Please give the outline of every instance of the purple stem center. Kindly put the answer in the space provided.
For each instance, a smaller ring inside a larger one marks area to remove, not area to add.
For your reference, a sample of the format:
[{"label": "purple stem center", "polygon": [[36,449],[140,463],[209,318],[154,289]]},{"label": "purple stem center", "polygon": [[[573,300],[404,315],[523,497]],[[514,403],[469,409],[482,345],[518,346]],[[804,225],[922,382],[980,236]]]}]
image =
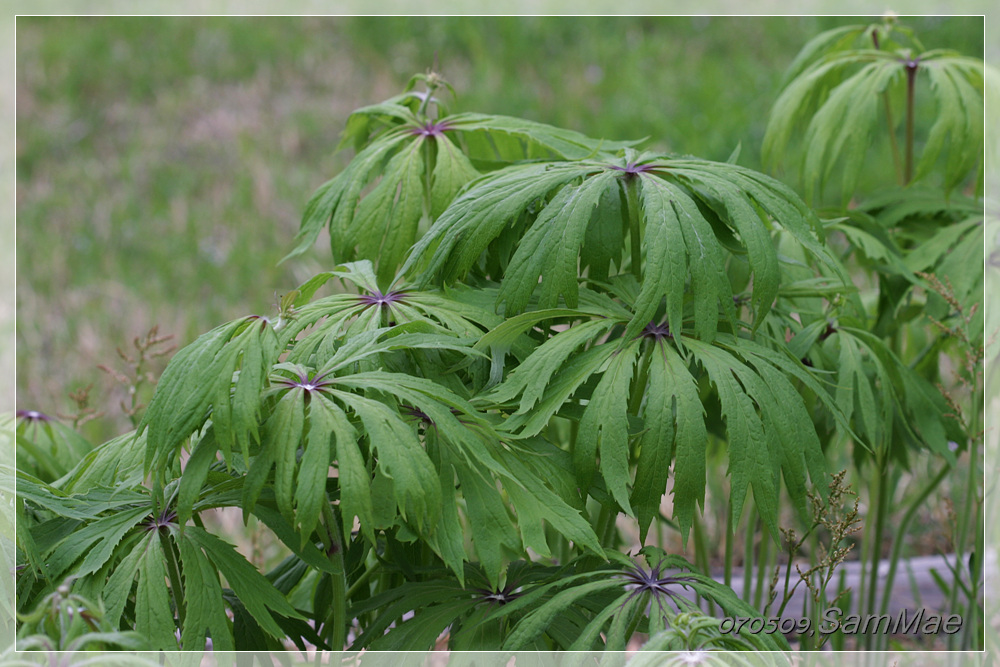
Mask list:
[{"label": "purple stem center", "polygon": [[384,306],[401,301],[405,292],[391,292],[384,294],[376,290],[373,294],[367,295],[359,295],[359,300],[363,303],[369,306]]},{"label": "purple stem center", "polygon": [[658,342],[667,338],[673,338],[673,336],[666,324],[658,324],[651,322],[644,328],[642,334],[644,337],[651,338]]},{"label": "purple stem center", "polygon": [[429,121],[424,124],[410,129],[410,133],[415,136],[435,137],[439,137],[452,128],[447,121],[433,122],[435,121]]},{"label": "purple stem center", "polygon": [[616,165],[609,165],[611,169],[624,172],[628,176],[633,176],[637,174],[646,173],[650,171],[654,168],[652,164],[645,163],[643,164],[638,164],[634,162],[628,162],[624,168]]},{"label": "purple stem center", "polygon": [[47,422],[51,421],[51,417],[35,410],[19,410],[15,412],[17,418],[29,421]]},{"label": "purple stem center", "polygon": [[330,382],[325,381],[326,374],[322,374],[309,378],[305,375],[300,373],[297,380],[285,379],[278,380],[277,383],[290,388],[296,388],[304,390],[307,393],[324,388],[330,385]]}]

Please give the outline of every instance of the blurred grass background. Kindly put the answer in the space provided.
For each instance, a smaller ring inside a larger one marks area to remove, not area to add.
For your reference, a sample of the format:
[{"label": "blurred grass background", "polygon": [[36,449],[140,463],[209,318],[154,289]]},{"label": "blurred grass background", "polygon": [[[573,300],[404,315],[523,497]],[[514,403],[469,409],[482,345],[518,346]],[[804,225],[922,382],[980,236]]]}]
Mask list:
[{"label": "blurred grass background", "polygon": [[[333,153],[349,111],[397,94],[412,74],[426,70],[436,58],[459,94],[451,109],[517,115],[574,129],[592,136],[620,139],[650,137],[652,147],[723,161],[741,144],[740,164],[760,169],[759,149],[769,110],[785,68],[810,37],[837,25],[869,21],[842,17],[416,18],[412,17],[227,18],[21,17],[17,18],[17,408],[71,414],[75,405],[66,393],[92,384],[90,404],[106,414],[83,427],[90,438],[100,442],[131,427],[118,405],[123,389],[96,366],[124,367],[116,352],[155,325],[182,345],[220,323],[250,313],[271,313],[276,297],[331,264],[325,237],[308,256],[278,267],[277,262],[290,250],[302,210],[313,190],[345,165],[350,153]],[[930,17],[908,20],[928,48],[947,47],[982,58],[982,17]],[[889,160],[872,155],[871,170],[891,169]]]}]

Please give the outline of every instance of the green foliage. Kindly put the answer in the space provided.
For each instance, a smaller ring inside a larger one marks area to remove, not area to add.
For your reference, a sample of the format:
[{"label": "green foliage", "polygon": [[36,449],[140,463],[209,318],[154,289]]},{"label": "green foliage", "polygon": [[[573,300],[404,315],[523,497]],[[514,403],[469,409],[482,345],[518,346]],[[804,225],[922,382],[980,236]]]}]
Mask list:
[{"label": "green foliage", "polygon": [[[773,106],[762,150],[765,161],[779,163],[793,134],[804,126],[802,174],[808,200],[819,194],[837,166],[842,174],[841,195],[845,203],[856,189],[869,148],[878,132],[887,133],[892,144],[899,183],[904,184],[927,177],[948,149],[943,169],[944,192],[954,190],[972,174],[977,192],[982,190],[983,107],[986,71],[982,61],[942,49],[925,50],[911,32],[889,21],[879,24],[841,27],[822,34],[804,47],[786,75],[787,84]],[[918,163],[914,156],[914,109],[917,84],[926,79],[938,112],[925,140]],[[896,136],[900,119],[905,124],[905,157],[899,154]],[[879,126],[880,115],[886,115],[886,126]]]},{"label": "green foliage", "polygon": [[[747,535],[744,597],[711,576],[703,538],[709,501],[723,502],[727,569],[732,567],[733,533],[743,520],[762,527],[757,568],[768,566],[768,548],[824,503],[841,504],[843,475],[829,481],[830,462],[850,457],[874,479],[869,576],[873,579],[891,499],[885,489],[891,465],[922,455],[955,467],[955,450],[974,450],[977,416],[963,414],[954,396],[938,394],[935,355],[947,351],[945,337],[916,321],[923,303],[936,326],[961,316],[961,343],[976,350],[974,297],[983,275],[968,265],[981,224],[974,204],[950,193],[978,166],[975,95],[982,92],[982,65],[942,52],[904,53],[910,33],[890,25],[839,28],[816,38],[792,65],[764,149],[782,154],[797,123],[805,124],[807,188],[819,187],[840,160],[849,167],[843,190],[850,193],[874,130],[879,96],[926,70],[942,109],[914,171],[910,141],[902,181],[926,177],[949,142],[941,191],[908,189],[873,198],[836,219],[822,220],[787,185],[743,166],[650,151],[513,117],[449,112],[439,94],[450,86],[435,71],[414,77],[402,95],[352,113],[340,141],[357,152],[346,169],[318,189],[307,207],[291,258],[305,253],[328,227],[335,264],[277,299],[277,314],[241,316],[198,337],[171,359],[136,430],[93,449],[73,431],[38,413],[24,413],[17,430],[18,608],[25,648],[129,646],[140,638],[153,650],[279,650],[289,641],[302,649],[428,650],[446,639],[451,650],[624,650],[638,632],[650,636],[647,650],[790,650],[782,634],[722,633],[716,617],[759,617],[764,609],[761,568],[755,596],[749,597],[754,538]],[[213,533],[210,509],[255,517],[280,544],[285,559],[268,570]],[[665,528],[700,551],[697,565],[662,548]],[[827,577],[848,552],[844,529],[833,541]],[[974,356],[962,379],[976,394]],[[948,287],[928,271],[955,272]],[[624,540],[625,524],[636,527],[638,543]],[[874,582],[861,599],[876,607]],[[872,40],[876,49],[855,49],[857,39]]]},{"label": "green foliage", "polygon": [[[422,216],[437,219],[459,191],[483,171],[517,161],[552,157],[583,158],[604,147],[613,151],[626,143],[594,141],[578,133],[522,119],[480,114],[428,115],[431,102],[442,112],[441,102],[432,95],[440,84],[433,79],[426,94],[409,92],[385,102],[357,110],[348,119],[340,147],[351,144],[359,151],[348,167],[318,189],[308,204],[299,234],[300,243],[286,259],[299,255],[314,244],[323,226],[328,225],[335,262],[351,261],[360,256],[376,262],[381,283],[391,280],[417,236]],[[362,196],[362,191],[377,178],[379,183]]]}]

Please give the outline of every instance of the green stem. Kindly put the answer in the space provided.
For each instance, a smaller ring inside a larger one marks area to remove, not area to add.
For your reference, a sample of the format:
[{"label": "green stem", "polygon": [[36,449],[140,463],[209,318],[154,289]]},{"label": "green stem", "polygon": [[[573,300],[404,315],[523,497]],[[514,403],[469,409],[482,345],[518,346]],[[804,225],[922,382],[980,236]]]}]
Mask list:
[{"label": "green stem", "polygon": [[905,158],[904,185],[908,185],[911,181],[913,177],[914,128],[914,111],[915,81],[918,66],[917,62],[912,60],[907,62],[906,66],[907,80],[907,91],[906,114]]},{"label": "green stem", "polygon": [[[881,549],[885,528],[885,521],[888,511],[889,491],[887,481],[887,456],[885,451],[878,453],[873,487],[875,520],[870,541],[870,561],[868,573],[867,605],[863,613],[873,613],[876,608],[878,583],[878,569],[880,561]],[[873,639],[873,635],[866,635],[865,640],[866,647],[870,648]],[[865,597],[859,597],[859,601],[864,601]]]},{"label": "green stem", "polygon": [[625,183],[629,221],[632,273],[641,284],[642,278],[642,250],[639,203],[638,187],[639,183],[638,176],[630,174],[626,176]]},{"label": "green stem", "polygon": [[374,561],[362,574],[348,589],[345,595],[345,599],[349,600],[356,594],[359,589],[369,581],[375,572],[379,570],[379,565],[378,561]]},{"label": "green stem", "polygon": [[762,536],[760,545],[758,549],[758,561],[756,564],[756,572],[757,576],[756,587],[754,593],[754,609],[761,610],[763,605],[766,576],[770,565],[770,547],[771,539],[766,531]]},{"label": "green stem", "polygon": [[177,611],[177,615],[180,626],[183,630],[185,619],[185,610],[182,593],[183,589],[182,579],[178,562],[178,556],[174,542],[170,537],[168,528],[159,528],[158,534],[162,550],[164,554],[171,592]]},{"label": "green stem", "polygon": [[916,513],[924,504],[927,498],[944,479],[951,469],[951,465],[945,465],[939,473],[926,485],[912,502],[903,516],[896,530],[896,534],[891,551],[889,569],[885,579],[884,594],[879,614],[886,614],[888,609],[893,585],[904,541],[903,537],[906,533],[909,525]]},{"label": "green stem", "polygon": [[419,107],[416,115],[419,117],[423,117],[426,113],[435,91],[436,91],[439,85],[427,84],[426,96],[422,101]]},{"label": "green stem", "polygon": [[743,571],[743,600],[748,601],[751,599],[751,575],[753,563],[753,556],[754,538],[760,531],[760,523],[759,519],[755,522],[752,518],[748,518],[748,529],[745,540]]},{"label": "green stem", "polygon": [[900,185],[904,183],[904,178],[899,147],[894,128],[894,120],[891,108],[890,98],[887,91],[882,93],[883,101],[887,122],[894,168],[897,177],[897,181]]},{"label": "green stem", "polygon": [[596,531],[602,547],[609,548],[613,547],[612,541],[616,527],[615,519],[617,515],[612,510],[610,506],[602,503],[596,527]]},{"label": "green stem", "polygon": [[[695,559],[698,566],[705,576],[711,577],[705,537],[701,517],[695,515],[693,523],[693,527],[695,546]],[[715,615],[714,603],[709,598],[708,603],[708,614]]]},{"label": "green stem", "polygon": [[642,400],[645,394],[652,353],[656,345],[647,344],[647,346],[643,353],[640,361],[639,372],[633,385],[628,405],[629,414],[638,415]]},{"label": "green stem", "polygon": [[[891,107],[890,97],[888,91],[883,91],[881,96],[883,101],[888,129],[894,167],[898,183],[903,185],[903,173],[899,148],[895,132],[895,125]],[[877,33],[873,31],[872,38],[876,50],[880,49]]]},{"label": "green stem", "polygon": [[343,546],[341,542],[339,525],[328,497],[325,497],[322,507],[323,523],[325,530],[319,532],[332,568],[331,576],[332,594],[332,607],[323,625],[325,633],[328,638],[331,649],[335,651],[343,650],[346,640],[346,607],[347,595],[346,576],[343,555]]},{"label": "green stem", "polygon": [[424,160],[424,212],[429,220],[433,214],[432,203],[432,182],[436,143],[436,138],[426,138],[422,148]]},{"label": "green stem", "polygon": [[[970,519],[973,514],[973,505],[975,501],[975,493],[977,485],[975,481],[975,471],[976,463],[973,454],[973,444],[970,442],[969,461],[969,473],[966,482],[966,492],[963,504],[959,513],[959,519],[954,547],[956,561],[955,566],[956,577],[961,576],[966,557],[966,543]],[[952,586],[949,598],[948,610],[955,610],[961,586],[956,581]],[[954,650],[954,635],[949,640],[949,650]],[[972,599],[971,604],[976,602]]]},{"label": "green stem", "polygon": [[735,532],[735,527],[733,523],[731,502],[727,508],[727,513],[725,533],[724,573],[724,582],[727,587],[731,588],[732,582],[733,558],[733,540]]}]

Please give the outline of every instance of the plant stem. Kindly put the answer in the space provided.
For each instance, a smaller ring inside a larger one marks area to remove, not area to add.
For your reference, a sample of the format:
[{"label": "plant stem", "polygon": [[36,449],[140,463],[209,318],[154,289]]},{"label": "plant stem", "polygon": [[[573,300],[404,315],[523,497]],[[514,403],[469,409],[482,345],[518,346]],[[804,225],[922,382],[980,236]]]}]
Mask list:
[{"label": "plant stem", "polygon": [[[975,477],[976,462],[973,453],[974,445],[970,442],[969,455],[969,471],[966,483],[966,494],[959,515],[956,538],[954,542],[954,548],[956,560],[954,571],[956,577],[960,577],[967,559],[965,550],[970,518],[973,513],[973,505],[975,501],[975,492],[976,488]],[[948,610],[954,610],[956,606],[960,589],[959,582],[955,582],[951,587]],[[949,649],[954,650],[954,637],[949,637]],[[974,605],[975,600],[968,601]]]},{"label": "plant stem", "polygon": [[424,212],[429,220],[432,218],[433,212],[432,190],[433,180],[433,170],[437,137],[424,137],[424,144],[421,148],[424,159]]},{"label": "plant stem", "polygon": [[[693,523],[693,529],[695,545],[695,560],[704,575],[710,577],[711,575],[707,552],[707,547],[701,517],[695,515]],[[708,613],[713,616],[715,612],[714,603],[708,598]]]},{"label": "plant stem", "polygon": [[322,505],[323,523],[325,530],[319,532],[332,568],[331,576],[332,596],[332,608],[323,625],[327,637],[332,650],[337,651],[343,650],[346,640],[346,607],[347,593],[346,578],[343,555],[343,546],[341,542],[339,525],[328,497],[325,497]]},{"label": "plant stem", "polygon": [[159,528],[158,535],[162,550],[164,554],[171,592],[176,607],[179,624],[183,630],[185,618],[185,609],[182,596],[183,584],[174,543],[170,537],[168,528]]},{"label": "plant stem", "polygon": [[632,389],[628,405],[629,414],[638,415],[645,392],[648,379],[648,374],[651,363],[651,356],[656,346],[649,343],[649,341],[645,341],[646,347],[641,357],[639,364],[639,371]]},{"label": "plant stem", "polygon": [[371,566],[367,568],[357,580],[350,585],[344,597],[348,600],[352,598],[362,586],[367,583],[379,568],[379,564],[377,560]]},{"label": "plant stem", "polygon": [[916,513],[923,505],[930,493],[943,481],[947,474],[951,470],[951,466],[946,464],[942,469],[921,491],[911,503],[898,525],[890,557],[890,563],[884,586],[884,593],[879,614],[886,614],[888,609],[892,589],[904,541],[902,538]]},{"label": "plant stem", "polygon": [[758,561],[756,564],[756,572],[757,576],[756,587],[754,591],[754,608],[758,610],[762,609],[764,598],[765,582],[770,563],[770,547],[771,539],[768,532],[765,531],[762,535],[760,544],[758,548]]},{"label": "plant stem", "polygon": [[435,92],[439,86],[435,83],[431,82],[426,82],[427,89],[424,98],[421,102],[416,115],[419,117],[423,117],[427,112],[430,102],[432,99]]},{"label": "plant stem", "polygon": [[731,501],[728,505],[726,515],[725,543],[724,566],[724,582],[726,586],[731,588],[732,582],[733,556],[733,540],[735,532],[735,527],[733,523]]},{"label": "plant stem", "polygon": [[906,111],[905,162],[904,179],[903,184],[907,185],[911,182],[913,175],[914,127],[914,105],[915,81],[918,65],[916,61],[911,60],[906,63],[907,83],[907,94]]},{"label": "plant stem", "polygon": [[602,547],[608,548],[613,547],[612,540],[616,526],[615,522],[616,514],[609,505],[602,503],[597,523],[596,532]]},{"label": "plant stem", "polygon": [[886,117],[894,167],[896,173],[897,181],[901,185],[905,183],[904,178],[899,147],[894,128],[894,120],[891,108],[889,93],[885,90],[882,94]]},{"label": "plant stem", "polygon": [[[900,152],[895,132],[895,125],[891,107],[890,97],[887,91],[883,91],[882,95],[891,147],[894,166],[898,183],[903,185],[903,175]],[[880,49],[877,33],[872,31],[872,41],[876,50]]]},{"label": "plant stem", "polygon": [[631,267],[632,273],[641,284],[642,278],[642,251],[638,187],[638,175],[627,175],[625,179],[625,187],[629,220],[631,255]]},{"label": "plant stem", "polygon": [[742,597],[744,601],[749,601],[751,597],[751,574],[753,562],[753,556],[754,538],[760,531],[760,523],[759,519],[755,522],[752,518],[748,518],[748,531],[745,538],[743,572],[743,592]]},{"label": "plant stem", "polygon": [[[875,520],[870,541],[870,562],[868,575],[867,604],[863,613],[873,613],[876,608],[878,583],[878,571],[881,553],[881,546],[884,534],[885,519],[888,511],[888,503],[889,491],[887,481],[888,468],[887,463],[887,454],[884,449],[878,453],[876,460],[875,477],[873,481],[873,487]],[[874,635],[866,635],[865,640],[866,647],[870,648]],[[859,602],[865,603],[864,597],[859,596]],[[862,612],[859,604],[859,612]]]}]

